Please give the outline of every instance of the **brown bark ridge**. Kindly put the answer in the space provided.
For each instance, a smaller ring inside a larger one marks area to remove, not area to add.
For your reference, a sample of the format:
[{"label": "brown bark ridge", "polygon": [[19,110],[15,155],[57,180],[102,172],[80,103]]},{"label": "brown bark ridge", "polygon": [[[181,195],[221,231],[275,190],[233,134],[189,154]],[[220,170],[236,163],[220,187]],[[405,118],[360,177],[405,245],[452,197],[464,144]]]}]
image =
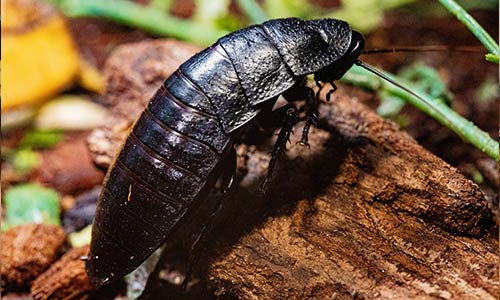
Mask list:
[{"label": "brown bark ridge", "polygon": [[[320,106],[320,127],[311,131],[309,148],[294,144],[301,132],[299,124],[285,157],[281,160],[265,196],[258,195],[258,185],[265,175],[272,141],[259,145],[239,145],[238,152],[240,183],[230,200],[225,199],[223,216],[213,231],[198,269],[218,298],[261,299],[495,299],[498,291],[498,228],[493,224],[486,199],[477,186],[457,170],[424,149],[396,125],[379,117],[356,99],[342,92],[347,87],[341,87],[331,102]],[[115,72],[141,73],[141,64],[124,67]],[[144,57],[148,47],[129,52],[132,57]],[[144,86],[134,86],[138,95],[144,92]],[[148,60],[156,60],[152,52]],[[97,145],[90,140],[91,147]],[[118,94],[119,90],[108,92]]]},{"label": "brown bark ridge", "polygon": [[31,287],[31,296],[37,300],[51,300],[62,299],[83,300],[89,298],[89,292],[93,289],[85,271],[85,263],[80,257],[87,255],[89,251],[88,245],[76,248],[73,248],[66,253],[47,270],[35,279]]},{"label": "brown bark ridge", "polygon": [[66,235],[62,227],[55,225],[27,223],[29,224],[18,225],[9,229],[1,234],[1,288],[7,287],[12,288],[28,286],[32,281],[55,261],[62,251],[66,242]]}]

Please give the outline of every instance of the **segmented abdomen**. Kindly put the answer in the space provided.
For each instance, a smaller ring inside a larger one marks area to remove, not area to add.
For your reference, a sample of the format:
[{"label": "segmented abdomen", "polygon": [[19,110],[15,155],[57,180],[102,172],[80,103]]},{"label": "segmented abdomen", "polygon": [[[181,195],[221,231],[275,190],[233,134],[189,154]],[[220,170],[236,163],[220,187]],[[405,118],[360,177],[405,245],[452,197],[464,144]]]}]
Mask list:
[{"label": "segmented abdomen", "polygon": [[231,138],[222,129],[208,98],[194,83],[178,70],[162,85],[138,120],[106,177],[103,189],[99,200],[93,227],[91,250],[88,265],[89,273],[97,285],[102,285],[107,280],[123,276],[134,269],[164,242],[173,228],[185,214],[202,190],[206,190],[219,175],[214,170]]}]

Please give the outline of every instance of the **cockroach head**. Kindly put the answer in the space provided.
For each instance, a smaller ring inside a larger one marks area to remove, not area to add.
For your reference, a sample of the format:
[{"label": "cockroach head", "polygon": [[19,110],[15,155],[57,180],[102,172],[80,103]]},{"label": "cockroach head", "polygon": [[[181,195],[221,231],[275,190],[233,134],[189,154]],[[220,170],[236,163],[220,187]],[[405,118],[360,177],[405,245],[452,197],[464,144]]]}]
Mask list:
[{"label": "cockroach head", "polygon": [[354,63],[362,53],[365,43],[364,37],[360,33],[356,31],[352,31],[352,33],[349,46],[347,50],[343,55],[333,62],[325,67],[314,73],[314,77],[316,81],[327,82],[335,81],[339,79],[351,68]]},{"label": "cockroach head", "polygon": [[[362,43],[363,39],[360,34],[353,31],[349,24],[341,20],[333,19],[305,20],[307,21],[294,18],[269,20],[262,25],[268,39],[270,39],[282,58],[294,75],[299,76],[316,73],[330,66],[345,56],[357,46],[362,48]],[[356,51],[351,54],[357,54],[361,51]],[[353,37],[357,40],[353,45]]]}]

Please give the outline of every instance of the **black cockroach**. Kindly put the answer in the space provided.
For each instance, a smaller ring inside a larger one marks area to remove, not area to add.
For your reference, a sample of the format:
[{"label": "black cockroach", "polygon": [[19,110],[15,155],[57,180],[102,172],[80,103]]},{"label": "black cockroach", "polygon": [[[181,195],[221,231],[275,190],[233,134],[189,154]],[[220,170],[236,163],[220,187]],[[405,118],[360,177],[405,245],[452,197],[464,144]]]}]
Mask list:
[{"label": "black cockroach", "polygon": [[[173,231],[185,221],[184,216],[201,202],[220,177],[226,189],[230,184],[235,168],[234,145],[252,119],[270,109],[281,94],[289,100],[300,91],[306,101],[306,121],[300,142],[307,144],[308,128],[316,122],[318,103],[314,91],[304,86],[305,76],[313,73],[316,84],[330,83],[335,90],[334,80],[339,80],[355,63],[376,72],[358,59],[364,49],[364,38],[344,21],[333,19],[303,21],[295,18],[273,20],[237,31],[223,37],[210,47],[197,54],[181,65],[177,71],[166,80],[153,97],[136,123],[107,174],[99,199],[92,229],[91,249],[86,264],[88,274],[94,286],[101,286],[134,270],[156,249],[168,240]],[[297,119],[297,110],[289,107],[286,112],[287,117],[274,149],[266,182],[270,176],[276,157],[283,151],[292,127]]]}]

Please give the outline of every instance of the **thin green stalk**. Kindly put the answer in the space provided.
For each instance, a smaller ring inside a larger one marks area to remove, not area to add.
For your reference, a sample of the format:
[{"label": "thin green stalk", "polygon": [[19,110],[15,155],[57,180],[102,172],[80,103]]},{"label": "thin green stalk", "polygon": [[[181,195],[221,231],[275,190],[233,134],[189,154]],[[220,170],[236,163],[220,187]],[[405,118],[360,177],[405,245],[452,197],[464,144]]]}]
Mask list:
[{"label": "thin green stalk", "polygon": [[214,42],[220,37],[228,33],[227,31],[205,26],[186,20],[174,17],[151,7],[141,5],[125,0],[63,0],[58,3],[60,8],[67,16],[74,17],[100,17],[112,20],[129,26],[139,28],[163,36],[168,36],[204,45],[208,45]]},{"label": "thin green stalk", "polygon": [[267,15],[257,2],[254,0],[237,0],[238,5],[242,10],[244,14],[248,17],[253,24],[259,24],[269,19]]},{"label": "thin green stalk", "polygon": [[493,54],[498,56],[499,52],[499,47],[497,43],[482,27],[470,14],[457,3],[453,0],[439,0],[439,2],[449,10],[453,14],[464,24],[468,27],[471,32],[477,37],[489,52]]},{"label": "thin green stalk", "polygon": [[168,11],[172,4],[172,0],[151,0],[148,5],[153,8],[154,8],[163,12],[168,12]]},{"label": "thin green stalk", "polygon": [[[342,81],[356,86],[360,86],[372,90],[384,89],[392,94],[400,97],[432,117],[442,124],[456,133],[465,140],[469,142],[492,158],[498,161],[499,157],[499,144],[486,133],[469,121],[459,115],[439,99],[434,99],[428,95],[420,92],[416,92],[418,95],[426,100],[425,102],[394,85],[383,80],[374,74],[358,66],[353,66],[349,72],[342,78]],[[384,72],[388,76],[404,86],[412,88],[411,83],[403,82],[399,79],[395,79],[394,75]]]}]

